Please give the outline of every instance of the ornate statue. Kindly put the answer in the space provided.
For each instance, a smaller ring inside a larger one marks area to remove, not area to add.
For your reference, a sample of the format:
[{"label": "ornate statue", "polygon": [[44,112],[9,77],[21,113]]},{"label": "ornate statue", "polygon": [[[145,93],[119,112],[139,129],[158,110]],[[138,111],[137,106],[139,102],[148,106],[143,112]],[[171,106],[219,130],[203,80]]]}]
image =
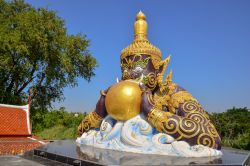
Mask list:
[{"label": "ornate statue", "polygon": [[[126,122],[140,114],[142,118],[147,122],[152,129],[150,139],[157,133],[164,134],[171,137],[175,141],[182,141],[187,143],[191,146],[200,145],[214,149],[221,150],[221,140],[214,126],[209,119],[209,117],[197,100],[187,91],[178,85],[172,82],[172,71],[170,71],[165,80],[162,78],[170,60],[170,55],[164,60],[162,60],[161,51],[150,43],[147,37],[147,24],[145,15],[141,12],[136,15],[136,20],[134,26],[134,40],[129,46],[122,50],[121,55],[121,62],[122,78],[120,82],[101,92],[101,96],[97,104],[94,112],[89,113],[87,117],[82,121],[78,128],[78,132],[79,136],[87,132],[91,129],[96,129],[100,128],[103,119],[108,116],[112,119],[118,122]],[[132,134],[132,138],[137,136]],[[160,141],[162,136],[158,137]],[[135,123],[139,122],[137,119]]]}]

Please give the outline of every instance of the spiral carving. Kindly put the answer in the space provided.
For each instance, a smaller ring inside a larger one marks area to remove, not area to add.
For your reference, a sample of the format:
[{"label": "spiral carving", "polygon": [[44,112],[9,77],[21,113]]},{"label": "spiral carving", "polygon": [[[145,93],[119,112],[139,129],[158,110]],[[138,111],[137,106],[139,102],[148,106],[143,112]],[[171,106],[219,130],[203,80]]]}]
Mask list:
[{"label": "spiral carving", "polygon": [[171,118],[168,118],[164,123],[163,121],[164,127],[164,129],[166,133],[170,134],[174,134],[178,132],[179,130],[179,119],[175,119],[178,117],[173,118],[172,116]]},{"label": "spiral carving", "polygon": [[207,125],[207,130],[209,134],[213,137],[218,137],[219,136],[213,124],[209,123],[208,127]]},{"label": "spiral carving", "polygon": [[200,131],[200,125],[196,122],[190,119],[186,118],[182,118],[180,121],[180,127],[179,134],[184,137],[187,138],[191,138],[196,136]]},{"label": "spiral carving", "polygon": [[175,140],[184,140],[190,141],[191,144],[199,144],[210,147],[214,148],[215,144],[215,139],[219,138],[219,136],[214,126],[210,122],[209,117],[204,114],[205,113],[201,106],[199,105],[197,101],[193,100],[188,100],[182,105],[183,109],[183,112],[185,112],[185,117],[183,117],[167,112],[168,113],[165,117],[165,115],[162,110],[152,109],[150,113],[148,114],[149,120],[156,128],[159,132],[164,132],[167,134],[169,134],[175,138]]},{"label": "spiral carving", "polygon": [[186,117],[192,119],[198,123],[206,124],[204,123],[208,120],[199,112],[195,111],[196,112],[191,112],[186,115]]},{"label": "spiral carving", "polygon": [[85,124],[84,122],[82,126],[84,130],[84,131],[88,131],[89,130],[91,125],[90,122],[85,122]]},{"label": "spiral carving", "polygon": [[215,142],[214,138],[212,138],[209,134],[205,133],[201,133],[203,134],[200,134],[197,140],[197,144],[199,144],[213,148],[215,146]]},{"label": "spiral carving", "polygon": [[155,88],[156,84],[157,84],[156,77],[155,73],[151,72],[147,75],[147,85],[150,89]]},{"label": "spiral carving", "polygon": [[189,112],[196,111],[201,112],[202,111],[201,106],[195,101],[191,100],[189,101],[185,101],[187,102],[183,103],[182,108],[183,111],[187,113]]}]

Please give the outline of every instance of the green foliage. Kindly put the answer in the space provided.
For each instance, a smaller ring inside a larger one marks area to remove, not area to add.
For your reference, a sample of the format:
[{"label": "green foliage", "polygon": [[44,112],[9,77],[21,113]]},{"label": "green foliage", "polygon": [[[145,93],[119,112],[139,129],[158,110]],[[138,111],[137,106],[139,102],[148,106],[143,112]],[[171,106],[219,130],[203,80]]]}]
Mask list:
[{"label": "green foliage", "polygon": [[243,133],[245,134],[240,134],[236,137],[232,139],[227,138],[229,137],[224,137],[222,140],[223,147],[224,146],[229,146],[235,148],[241,149],[250,150],[250,133],[248,132]]},{"label": "green foliage", "polygon": [[[54,101],[63,99],[63,88],[67,86],[77,86],[77,78],[81,77],[89,81],[92,76],[94,76],[94,70],[97,64],[96,59],[92,57],[87,49],[89,45],[89,40],[87,40],[85,35],[78,34],[76,35],[68,35],[64,20],[57,16],[55,12],[45,8],[35,8],[21,0],[6,1],[0,0],[0,103],[21,104],[27,99],[27,93],[29,89],[33,88],[33,105],[36,109],[40,108],[44,110]],[[42,115],[37,115],[38,117]]]},{"label": "green foliage", "polygon": [[49,140],[56,140],[71,139],[75,139],[77,137],[76,134],[76,128],[74,127],[67,128],[67,127],[60,125],[58,125],[47,129],[45,129],[42,131],[36,134],[38,136],[44,139]]},{"label": "green foliage", "polygon": [[31,115],[32,127],[33,133],[37,133],[41,132],[46,129],[49,129],[55,127],[61,126],[66,128],[74,128],[74,133],[76,133],[76,129],[78,125],[79,125],[81,121],[86,115],[85,113],[75,113],[65,111],[65,109],[66,108],[62,107],[58,110],[53,110],[49,112],[43,112],[38,110],[33,112],[35,112],[35,114],[33,115]]},{"label": "green foliage", "polygon": [[246,149],[250,150],[250,111],[246,108],[231,108],[233,109],[229,109],[225,112],[219,113],[213,113],[209,116],[214,123],[219,133],[222,138],[222,142],[224,146],[230,146],[236,148],[242,149]]}]

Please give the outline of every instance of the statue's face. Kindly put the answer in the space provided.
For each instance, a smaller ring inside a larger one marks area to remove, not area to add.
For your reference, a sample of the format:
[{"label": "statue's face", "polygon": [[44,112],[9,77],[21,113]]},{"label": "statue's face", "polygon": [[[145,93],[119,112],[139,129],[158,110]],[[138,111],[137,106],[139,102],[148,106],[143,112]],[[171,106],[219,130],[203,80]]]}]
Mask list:
[{"label": "statue's face", "polygon": [[130,55],[132,56],[128,56],[121,60],[122,79],[123,80],[132,79],[134,80],[143,82],[146,85],[151,89],[155,88],[156,84],[156,71],[152,63],[150,56],[144,55]]}]

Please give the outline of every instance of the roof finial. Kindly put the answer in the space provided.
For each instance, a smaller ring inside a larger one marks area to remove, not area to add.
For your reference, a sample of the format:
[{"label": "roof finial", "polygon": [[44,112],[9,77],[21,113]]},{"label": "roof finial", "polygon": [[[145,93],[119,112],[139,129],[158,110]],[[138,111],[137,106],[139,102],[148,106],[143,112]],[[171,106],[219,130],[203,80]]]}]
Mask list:
[{"label": "roof finial", "polygon": [[136,20],[141,20],[139,19],[146,20],[146,17],[144,13],[140,10],[137,15],[136,18]]},{"label": "roof finial", "polygon": [[134,34],[135,40],[147,40],[147,25],[146,18],[145,14],[141,11],[140,10],[136,17],[136,20],[134,26]]}]

